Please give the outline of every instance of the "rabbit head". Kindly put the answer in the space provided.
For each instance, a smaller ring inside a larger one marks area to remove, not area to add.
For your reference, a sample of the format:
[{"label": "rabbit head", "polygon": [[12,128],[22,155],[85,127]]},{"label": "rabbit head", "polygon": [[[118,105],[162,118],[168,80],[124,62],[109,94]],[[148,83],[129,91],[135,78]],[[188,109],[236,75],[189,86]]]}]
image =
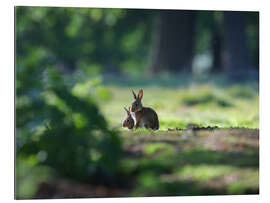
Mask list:
[{"label": "rabbit head", "polygon": [[143,106],[141,102],[141,100],[143,96],[143,91],[144,90],[140,89],[137,97],[135,93],[132,89],[132,91],[134,99],[133,103],[132,101],[131,112],[136,112],[142,110]]},{"label": "rabbit head", "polygon": [[127,129],[132,129],[134,126],[134,121],[131,115],[130,111],[130,107],[129,106],[129,110],[124,107],[125,110],[127,114],[127,116],[123,122],[122,126],[125,127],[129,128]]}]

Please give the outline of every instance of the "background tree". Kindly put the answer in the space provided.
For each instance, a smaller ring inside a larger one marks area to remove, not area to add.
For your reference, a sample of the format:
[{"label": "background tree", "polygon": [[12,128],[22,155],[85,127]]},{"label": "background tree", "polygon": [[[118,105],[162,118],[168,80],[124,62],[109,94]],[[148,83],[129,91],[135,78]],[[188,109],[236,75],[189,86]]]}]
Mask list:
[{"label": "background tree", "polygon": [[221,12],[212,12],[211,18],[212,22],[212,26],[211,28],[212,34],[212,38],[211,42],[212,50],[213,61],[212,66],[212,72],[217,73],[221,73],[222,71],[222,59],[223,41],[223,37],[222,33],[223,33],[222,21],[223,13]]},{"label": "background tree", "polygon": [[233,74],[243,73],[249,71],[252,66],[249,56],[249,51],[247,45],[247,36],[245,31],[246,27],[246,13],[233,11],[225,11],[224,14],[224,47],[223,64],[224,68],[228,73]]},{"label": "background tree", "polygon": [[[132,75],[150,71],[156,73],[164,71],[173,73],[182,71],[191,72],[198,55],[205,55],[212,63],[207,65],[212,71],[226,74],[238,70],[245,71],[251,69],[246,66],[254,66],[258,71],[259,63],[259,49],[258,36],[259,16],[257,12],[243,12],[164,10],[126,9],[72,8],[19,7],[16,10],[16,31],[17,55],[21,60],[21,66],[29,56],[25,54],[30,51],[43,56],[40,60],[44,63],[51,63],[56,65],[55,67],[65,73],[72,73],[77,70],[92,74],[104,73],[117,74],[123,73]],[[202,64],[201,59],[197,63]]]},{"label": "background tree", "polygon": [[[192,123],[201,127],[207,125],[222,127],[242,127],[259,128],[258,83],[253,81],[240,85],[237,81],[223,80],[224,76],[228,76],[239,69],[243,72],[248,72],[250,63],[255,67],[254,71],[258,73],[259,57],[258,29],[259,23],[258,12],[194,11],[172,10],[88,8],[16,7],[16,121],[16,198],[44,197],[42,191],[47,190],[49,197],[74,197],[74,191],[85,191],[77,183],[87,189],[87,195],[116,195],[131,194],[135,195],[174,194],[178,191],[182,194],[202,195],[211,191],[215,194],[230,190],[233,194],[249,192],[254,186],[254,175],[248,173],[242,180],[249,176],[248,183],[240,182],[241,187],[235,187],[235,193],[231,189],[231,184],[214,192],[207,182],[203,185],[196,178],[201,169],[196,167],[209,160],[209,170],[203,167],[203,177],[211,182],[208,176],[213,171],[212,160],[213,151],[210,147],[208,152],[198,150],[191,139],[192,147],[182,148],[183,140],[177,134],[176,141],[170,144],[166,142],[169,128],[185,129]],[[144,101],[146,105],[154,108],[159,114],[161,130],[152,140],[143,140],[148,131],[139,132],[141,136],[133,136],[134,132],[128,132],[121,128],[121,119],[124,114],[123,107],[130,104],[130,89],[146,88],[147,96]],[[231,149],[226,152],[227,165],[234,168],[239,165],[239,174],[247,169],[243,163],[253,168],[258,166],[257,148],[248,156],[244,156],[242,161],[227,156]],[[178,171],[196,173],[192,178],[193,182],[177,179],[167,182],[162,175]],[[167,72],[168,74],[146,76],[147,72],[159,73]],[[225,151],[222,150],[220,162],[223,168]],[[222,61],[223,52],[227,53],[226,64]],[[160,132],[163,140],[155,140]],[[75,197],[86,197],[81,192]],[[220,73],[211,77],[211,71]],[[179,158],[179,149],[184,156]],[[65,194],[57,189],[64,188]],[[258,192],[258,185],[255,185],[255,192]],[[67,185],[64,180],[72,180]],[[217,182],[222,179],[213,177]],[[181,75],[182,71],[190,74]],[[61,187],[63,179],[65,187]],[[239,184],[239,178],[234,179]]]},{"label": "background tree", "polygon": [[191,68],[192,60],[193,49],[195,17],[195,11],[181,11],[163,10],[158,12],[157,17],[156,35],[155,46],[152,64],[152,72],[156,73],[164,71],[173,72],[178,72],[184,70],[190,72]]}]

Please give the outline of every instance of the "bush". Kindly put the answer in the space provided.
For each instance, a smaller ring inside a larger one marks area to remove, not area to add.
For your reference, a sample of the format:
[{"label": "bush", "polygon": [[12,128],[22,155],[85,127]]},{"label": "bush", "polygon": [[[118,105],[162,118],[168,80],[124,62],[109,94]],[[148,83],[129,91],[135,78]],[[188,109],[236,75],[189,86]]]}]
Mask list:
[{"label": "bush", "polygon": [[[91,94],[84,98],[76,96],[72,93],[71,88],[62,81],[62,77],[52,68],[46,68],[46,78],[43,74],[44,70],[36,64],[38,68],[30,65],[16,70],[17,75],[16,84],[16,141],[17,169],[24,170],[20,165],[25,160],[32,160],[32,167],[46,166],[53,170],[57,176],[62,176],[86,182],[93,182],[97,174],[104,178],[112,177],[117,173],[118,161],[121,154],[121,140],[114,131],[110,130],[105,119],[99,110]],[[24,175],[16,176],[18,189],[25,179]],[[19,171],[15,174],[23,174],[23,172]],[[101,178],[100,182],[107,182]]]}]

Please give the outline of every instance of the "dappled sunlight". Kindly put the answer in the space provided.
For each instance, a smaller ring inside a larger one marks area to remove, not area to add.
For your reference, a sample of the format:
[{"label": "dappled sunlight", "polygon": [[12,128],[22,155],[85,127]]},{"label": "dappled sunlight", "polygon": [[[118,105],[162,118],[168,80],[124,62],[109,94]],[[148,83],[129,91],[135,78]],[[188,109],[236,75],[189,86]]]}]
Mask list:
[{"label": "dappled sunlight", "polygon": [[[15,199],[124,197],[195,195],[259,194],[259,18],[259,12],[201,11],[100,8],[78,8],[17,6],[15,10],[16,46],[16,75],[15,79],[16,91],[15,103],[16,107],[16,173]],[[132,94],[132,89],[139,95]]]},{"label": "dappled sunlight", "polygon": [[[198,84],[185,87],[173,88],[158,86],[145,87],[144,90],[143,105],[154,108],[159,116],[161,130],[165,130],[169,128],[177,127],[181,129],[186,127],[189,123],[194,123],[201,126],[218,126],[223,128],[236,127],[259,128],[259,112],[258,103],[259,105],[257,87],[253,85],[247,86],[248,85],[233,84],[222,87],[205,83]],[[106,85],[103,87],[107,88],[111,95],[112,99],[101,105],[101,109],[111,123],[111,125],[120,127],[120,123],[125,114],[123,110],[124,106],[128,107],[131,103],[133,98],[131,91],[133,89],[138,91],[138,87],[127,87],[123,84],[120,86],[114,86]],[[155,81],[159,82],[156,78]]]},{"label": "dappled sunlight", "polygon": [[[132,194],[135,196],[141,195],[150,196],[174,194],[175,193],[180,195],[190,194],[194,195],[211,194],[229,194],[256,193],[258,189],[258,177],[259,173],[258,168],[258,140],[255,138],[259,135],[257,130],[250,131],[248,129],[240,131],[236,129],[227,132],[226,130],[200,131],[191,133],[183,131],[169,132],[162,131],[150,136],[147,132],[138,132],[138,134],[132,133],[132,137],[125,138],[124,147],[126,157],[123,161],[125,167],[124,170],[140,174],[136,182],[137,188]],[[236,141],[240,139],[240,143]],[[175,191],[171,189],[175,187]]]}]

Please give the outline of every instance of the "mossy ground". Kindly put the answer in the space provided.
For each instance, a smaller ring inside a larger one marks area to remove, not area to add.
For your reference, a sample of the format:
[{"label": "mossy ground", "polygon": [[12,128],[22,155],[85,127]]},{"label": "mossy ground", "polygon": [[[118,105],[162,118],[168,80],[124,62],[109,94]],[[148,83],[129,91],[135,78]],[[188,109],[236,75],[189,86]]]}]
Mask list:
[{"label": "mossy ground", "polygon": [[129,195],[134,196],[154,196],[177,195],[207,195],[242,194],[258,194],[259,190],[259,130],[239,129],[191,130],[183,130],[151,132],[136,131],[134,132],[127,132],[122,135],[124,142],[125,159],[123,160],[126,172],[136,174],[136,185]]},{"label": "mossy ground", "polygon": [[[191,195],[228,194],[257,194],[259,190],[259,102],[258,84],[246,83],[245,84],[220,82],[219,79],[205,82],[186,82],[184,78],[171,78],[165,82],[157,79],[133,83],[132,81],[121,83],[106,81],[104,86],[111,92],[111,100],[102,104],[101,109],[112,127],[118,129],[123,139],[125,156],[123,161],[126,172],[136,174],[135,185],[128,195],[135,196]],[[133,99],[131,89],[137,92],[142,87],[144,91],[143,105],[151,107],[158,113],[161,128],[157,131],[138,129],[130,131],[121,127],[121,123],[125,116],[124,106],[128,107]],[[195,125],[201,127],[218,127],[212,130],[193,130],[188,128]]]},{"label": "mossy ground", "polygon": [[166,130],[169,128],[186,128],[191,123],[201,126],[216,126],[224,128],[237,127],[242,127],[255,129],[259,129],[259,96],[257,83],[246,83],[242,84],[236,83],[229,83],[213,81],[201,82],[185,82],[183,78],[173,78],[165,82],[161,79],[148,79],[146,85],[143,80],[134,84],[130,81],[121,83],[111,82],[106,78],[104,87],[110,92],[110,99],[106,102],[100,103],[101,109],[107,119],[113,127],[120,128],[122,121],[125,117],[125,112],[123,108],[130,106],[133,99],[131,91],[133,89],[136,93],[142,87],[144,91],[144,95],[142,101],[144,106],[152,107],[158,114],[160,123],[160,130]]},{"label": "mossy ground", "polygon": [[[49,187],[58,198],[73,197],[111,197],[132,196],[136,197],[147,196],[209,195],[259,194],[259,95],[257,83],[226,83],[220,77],[209,80],[193,82],[188,78],[175,76],[149,80],[143,78],[131,80],[127,78],[106,78],[97,86],[95,98],[110,127],[114,129],[122,139],[123,149],[123,156],[120,162],[118,170],[127,186],[121,188],[91,185],[60,180]],[[158,113],[160,124],[160,129],[156,131],[144,129],[129,130],[122,128],[122,121],[127,116],[123,107],[129,107],[133,99],[131,89],[137,92],[141,87],[144,91],[143,104],[153,108]],[[75,95],[82,97],[87,97],[88,93],[94,85],[95,79],[85,83],[77,84],[72,90]],[[37,198],[41,197],[42,187],[36,195]],[[81,189],[74,189],[74,185]],[[204,129],[210,126],[215,128]],[[50,193],[48,198],[52,197]]]}]

